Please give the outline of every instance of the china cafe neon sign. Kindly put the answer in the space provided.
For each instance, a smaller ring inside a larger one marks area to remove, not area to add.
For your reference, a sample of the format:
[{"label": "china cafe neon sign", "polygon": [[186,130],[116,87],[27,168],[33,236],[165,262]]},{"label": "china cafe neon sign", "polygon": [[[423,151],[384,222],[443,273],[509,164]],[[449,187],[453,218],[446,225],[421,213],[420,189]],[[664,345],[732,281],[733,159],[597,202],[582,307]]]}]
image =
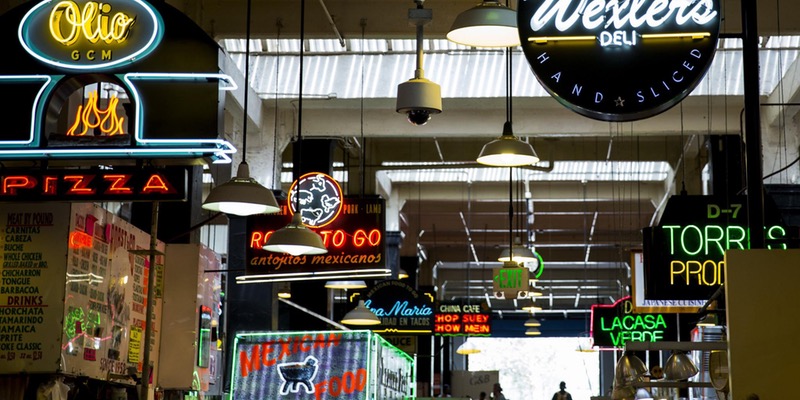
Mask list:
[{"label": "china cafe neon sign", "polygon": [[663,314],[632,314],[632,307],[631,296],[619,300],[611,305],[593,305],[591,310],[592,328],[591,335],[593,339],[593,345],[599,347],[606,347],[621,348],[628,342],[655,342],[675,339],[677,326],[677,320],[675,315]]},{"label": "china cafe neon sign", "polygon": [[434,334],[438,335],[453,336],[469,335],[474,336],[489,336],[491,333],[490,314],[483,312],[480,305],[460,304],[440,304],[440,305],[434,317]]}]

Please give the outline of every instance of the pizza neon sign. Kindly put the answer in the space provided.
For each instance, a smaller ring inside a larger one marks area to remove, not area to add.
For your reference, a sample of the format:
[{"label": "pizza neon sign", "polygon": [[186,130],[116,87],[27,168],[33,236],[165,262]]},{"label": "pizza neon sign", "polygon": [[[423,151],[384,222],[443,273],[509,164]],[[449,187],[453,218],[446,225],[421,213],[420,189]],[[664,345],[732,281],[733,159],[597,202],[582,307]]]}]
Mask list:
[{"label": "pizza neon sign", "polygon": [[77,200],[81,201],[162,200],[186,200],[187,169],[183,167],[158,170],[150,169],[121,169],[102,171],[84,170],[50,170],[38,172],[22,171],[8,171],[0,177],[0,201],[62,201]]}]

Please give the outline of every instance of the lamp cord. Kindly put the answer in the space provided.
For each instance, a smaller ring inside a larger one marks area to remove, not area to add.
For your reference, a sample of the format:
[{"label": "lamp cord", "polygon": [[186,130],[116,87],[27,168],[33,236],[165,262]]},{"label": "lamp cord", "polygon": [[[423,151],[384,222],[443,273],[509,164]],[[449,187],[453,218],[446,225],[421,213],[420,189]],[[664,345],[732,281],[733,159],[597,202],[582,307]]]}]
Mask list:
[{"label": "lamp cord", "polygon": [[366,146],[364,132],[364,98],[365,76],[365,37],[366,19],[362,18],[360,23],[361,27],[361,85],[360,89],[361,93],[360,100],[360,137],[361,143],[360,166],[359,164],[361,182],[360,187],[360,197],[364,198],[366,180],[365,173],[365,168]]},{"label": "lamp cord", "polygon": [[[298,175],[302,175],[302,155],[303,151],[302,126],[303,96],[303,81],[304,59],[305,16],[305,0],[300,0],[300,38],[299,61],[298,103],[298,120],[297,125],[298,129],[297,142],[298,147],[297,154],[297,166],[295,169],[298,173]],[[295,208],[297,213],[300,213],[299,188],[296,188],[295,193]]]},{"label": "lamp cord", "polygon": [[274,122],[273,151],[273,160],[272,158],[273,168],[278,170],[277,177],[278,185],[275,184],[275,174],[273,171],[273,187],[280,187],[280,180],[282,165],[277,163],[278,131],[279,124],[278,123],[279,110],[278,91],[279,79],[281,50],[280,45],[280,40],[282,27],[283,27],[282,21],[279,17],[276,21],[276,29],[277,33],[276,38],[275,85],[275,89]]},{"label": "lamp cord", "polygon": [[509,206],[508,210],[509,222],[509,261],[513,261],[513,228],[512,230],[514,208],[513,207],[513,167],[509,167]]},{"label": "lamp cord", "polygon": [[250,53],[251,25],[251,0],[247,0],[246,7],[246,34],[245,57],[244,64],[245,62],[244,80],[245,80],[243,100],[243,116],[242,139],[242,163],[246,165],[247,147],[247,137],[248,115],[248,102],[250,85],[249,78],[250,65],[249,61]]},{"label": "lamp cord", "polygon": [[506,48],[506,49],[506,118],[509,123],[513,122],[512,121],[512,87],[511,80],[512,82],[511,53],[511,47]]}]

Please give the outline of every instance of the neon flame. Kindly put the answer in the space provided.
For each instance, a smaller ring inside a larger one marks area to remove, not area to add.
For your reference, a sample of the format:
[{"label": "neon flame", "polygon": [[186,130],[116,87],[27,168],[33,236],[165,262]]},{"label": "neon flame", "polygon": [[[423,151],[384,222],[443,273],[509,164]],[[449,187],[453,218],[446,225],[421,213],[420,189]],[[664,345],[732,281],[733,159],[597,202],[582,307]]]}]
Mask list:
[{"label": "neon flame", "polygon": [[[86,233],[79,231],[72,231],[69,236],[69,247],[73,249],[86,248],[92,248],[93,242],[92,236]],[[99,278],[102,280],[102,277]]]},{"label": "neon flame", "polygon": [[[120,43],[126,40],[136,19],[121,12],[119,12],[110,17],[111,5],[92,1],[87,2],[82,9],[73,1],[60,1],[50,12],[49,25],[51,36],[60,43],[66,46],[70,46],[76,43],[81,33],[90,43],[96,43],[101,40],[108,44],[115,41]],[[66,33],[61,29],[66,23]]]},{"label": "neon flame", "polygon": [[[86,135],[89,129],[99,128],[102,134],[110,136],[124,134],[123,127],[124,117],[118,117],[116,111],[119,100],[116,95],[112,95],[105,110],[100,110],[97,105],[98,101],[98,95],[96,91],[90,93],[88,101],[85,106],[79,104],[74,123],[67,132],[67,136],[82,136]],[[83,128],[80,132],[75,133],[82,124]]]}]

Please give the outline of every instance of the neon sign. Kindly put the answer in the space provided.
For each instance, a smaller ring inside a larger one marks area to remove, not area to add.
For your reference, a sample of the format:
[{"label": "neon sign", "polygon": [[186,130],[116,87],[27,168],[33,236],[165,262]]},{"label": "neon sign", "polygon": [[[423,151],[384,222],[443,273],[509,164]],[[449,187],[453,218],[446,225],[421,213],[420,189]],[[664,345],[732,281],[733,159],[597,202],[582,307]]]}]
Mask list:
[{"label": "neon sign", "polygon": [[441,303],[437,309],[434,319],[434,334],[442,336],[489,336],[491,333],[491,314],[487,312],[479,305],[448,303]]},{"label": "neon sign", "polygon": [[676,340],[678,327],[676,316],[667,314],[634,314],[630,295],[617,301],[611,305],[593,305],[591,311],[591,334],[594,346],[605,348],[609,347],[618,348],[623,348],[626,342],[652,342]]},{"label": "neon sign", "polygon": [[[644,228],[644,242],[643,267],[641,273],[635,273],[634,305],[638,311],[664,311],[670,301],[689,301],[702,305],[724,281],[724,253],[730,249],[750,249],[749,230],[746,225],[747,218],[744,199],[740,196],[729,199],[706,196],[682,196],[671,196],[658,227]],[[780,217],[769,200],[770,207],[765,207],[765,244],[768,249],[786,249],[797,245],[796,232],[783,227]]]},{"label": "neon sign", "polygon": [[327,174],[313,171],[302,176],[293,183],[289,191],[289,202],[291,214],[297,213],[299,205],[303,223],[309,227],[318,228],[328,225],[338,217],[342,207],[342,192],[339,183]]},{"label": "neon sign", "polygon": [[51,36],[58,42],[66,46],[71,46],[75,44],[82,33],[84,39],[92,43],[102,41],[108,44],[114,42],[121,43],[126,40],[136,19],[122,12],[118,12],[112,16],[110,15],[112,8],[111,4],[91,1],[86,2],[82,10],[75,2],[66,0],[60,2],[54,6],[50,14],[49,25]]},{"label": "neon sign", "polygon": [[[565,106],[584,116],[606,121],[628,121],[650,117],[666,110],[679,102],[699,83],[713,58],[719,32],[719,0],[638,0],[628,1],[606,0],[528,0],[519,3],[518,20],[519,32],[523,50],[537,78],[546,90]],[[586,59],[602,61],[588,69],[585,63]]]},{"label": "neon sign", "polygon": [[412,358],[371,332],[363,331],[239,333],[235,336],[233,349],[234,359],[231,371],[231,398],[245,400],[289,398],[353,400],[383,398],[415,398],[414,383],[414,362]]},{"label": "neon sign", "polygon": [[148,4],[142,0],[108,0],[101,2],[87,1],[81,6],[78,2],[67,0],[56,2],[52,0],[44,0],[32,8],[23,18],[18,31],[19,40],[27,52],[39,60],[55,67],[74,70],[97,70],[114,67],[124,63],[133,62],[142,58],[154,50],[160,42],[164,30],[160,15]]},{"label": "neon sign", "polygon": [[[83,136],[87,134],[89,129],[98,129],[101,134],[111,136],[124,134],[123,129],[124,118],[117,115],[117,106],[120,100],[116,95],[112,95],[108,102],[105,110],[101,110],[98,106],[98,93],[96,91],[89,93],[89,98],[85,106],[83,104],[79,105],[74,117],[75,123],[67,130],[67,136]],[[82,131],[78,130],[82,125]]]},{"label": "neon sign", "polygon": [[[185,200],[188,172],[186,167],[173,167],[162,169],[136,169],[94,170],[72,170],[20,171],[6,170],[0,177],[0,201],[67,201],[71,200],[92,201]],[[75,245],[80,246],[84,241],[76,237]]]},{"label": "neon sign", "polygon": [[399,280],[382,280],[365,292],[355,292],[348,299],[353,307],[362,298],[366,307],[380,318],[381,324],[373,331],[379,333],[394,333],[427,334],[431,332],[434,311],[433,294],[419,292],[409,285]]},{"label": "neon sign", "polygon": [[[309,227],[321,236],[328,253],[323,255],[297,256],[268,252],[262,248],[274,231],[283,228],[289,221],[292,214],[288,206],[284,204],[281,213],[250,216],[247,220],[247,234],[246,261],[247,275],[238,277],[238,282],[316,279],[333,279],[339,277],[363,276],[382,277],[390,275],[390,270],[385,267],[384,242],[384,201],[377,197],[345,197],[339,203],[340,211],[336,213],[337,217],[324,223],[323,227],[317,228]],[[310,194],[306,196],[307,205],[312,206]]]}]

